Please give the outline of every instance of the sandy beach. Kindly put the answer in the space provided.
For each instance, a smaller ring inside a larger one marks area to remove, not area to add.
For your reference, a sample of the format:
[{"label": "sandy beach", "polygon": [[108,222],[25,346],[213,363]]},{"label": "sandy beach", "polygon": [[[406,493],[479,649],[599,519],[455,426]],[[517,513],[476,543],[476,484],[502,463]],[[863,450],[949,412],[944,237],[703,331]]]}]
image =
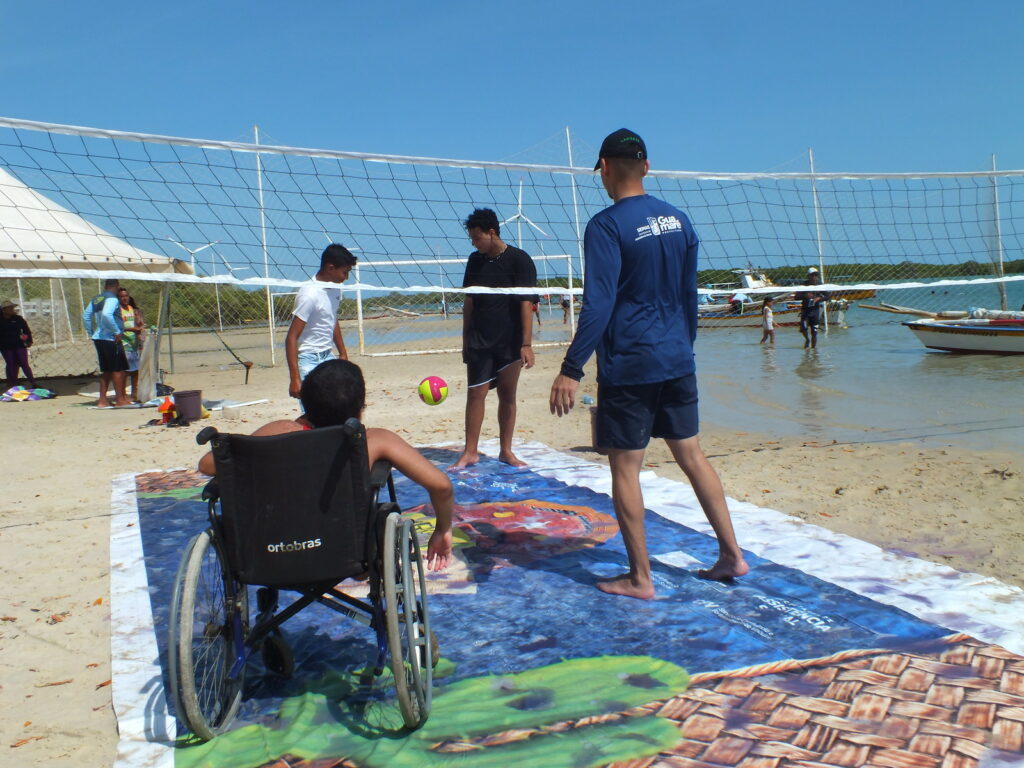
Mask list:
[{"label": "sandy beach", "polygon": [[[201,425],[248,432],[269,420],[297,415],[296,402],[286,397],[287,369],[255,369],[247,386],[240,368],[166,377],[177,390],[202,389],[206,397],[242,401],[268,398],[270,402],[241,409],[241,417],[232,421],[218,413],[189,429],[142,426],[157,415],[153,409],[95,411],[75,392],[95,386],[85,379],[55,382],[61,396],[51,401],[0,405],[8,458],[0,528],[0,559],[4,588],[0,609],[0,720],[5,764],[103,766],[113,762],[118,730],[110,698],[109,540],[111,479],[119,474],[194,466],[201,452],[193,439]],[[836,442],[829,438],[778,437],[753,431],[730,431],[707,422],[702,427],[702,445],[722,477],[728,496],[763,505],[881,546],[1024,587],[1024,536],[1019,519],[1024,500],[1020,456],[909,442]],[[466,374],[458,354],[410,358],[355,358],[368,378],[367,424],[394,429],[414,445],[461,440]],[[589,409],[581,406],[561,421],[548,414],[548,391],[563,353],[561,349],[540,349],[536,367],[521,376],[517,437],[603,462],[591,448]],[[414,388],[420,378],[430,373],[444,376],[451,386],[448,401],[435,409],[420,403]],[[647,455],[648,467],[664,477],[684,479],[662,444],[653,444]],[[492,395],[483,437],[497,436]],[[580,394],[597,395],[591,367]]]}]

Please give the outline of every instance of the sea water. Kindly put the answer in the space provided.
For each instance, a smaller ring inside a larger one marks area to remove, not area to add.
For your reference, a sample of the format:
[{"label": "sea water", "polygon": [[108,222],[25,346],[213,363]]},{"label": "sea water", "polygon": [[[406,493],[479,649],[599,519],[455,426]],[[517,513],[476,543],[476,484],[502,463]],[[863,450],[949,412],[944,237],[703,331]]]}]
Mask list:
[{"label": "sea water", "polygon": [[[896,304],[936,310],[967,310],[972,307],[998,308],[1000,302],[995,285],[881,291],[875,298],[856,302],[846,314],[846,326],[819,333],[817,350],[805,350],[803,338],[796,327],[777,328],[775,345],[760,345],[761,328],[700,328],[695,348],[701,399],[701,416],[706,428],[716,426],[763,436],[846,442],[906,441],[1020,452],[1024,447],[1024,356],[966,355],[928,350],[902,323],[914,317],[864,309],[857,304]],[[405,343],[411,340],[436,340],[436,347],[458,348],[461,344],[461,316],[426,315],[389,330],[366,328],[367,345]],[[534,347],[547,342],[566,343],[570,326],[562,324],[561,308],[541,306],[542,324],[534,327]],[[1024,302],[1024,283],[1006,283],[1009,309],[1019,309]],[[345,330],[351,336],[355,327],[350,322]]]},{"label": "sea water", "polygon": [[[753,433],[842,442],[909,441],[1016,452],[1024,450],[1024,355],[1015,356],[954,354],[926,349],[903,322],[915,318],[854,307],[847,314],[847,327],[834,327],[819,335],[817,350],[805,349],[798,328],[777,328],[775,346],[758,344],[762,332],[756,328],[700,329],[696,346],[702,420],[710,424]],[[972,306],[998,307],[996,288],[988,286],[982,295],[979,288],[948,288],[940,300],[944,309],[965,310]],[[1018,309],[1024,301],[1024,282],[1007,283],[1008,307]],[[899,291],[890,291],[862,303],[914,304],[902,300]]]}]

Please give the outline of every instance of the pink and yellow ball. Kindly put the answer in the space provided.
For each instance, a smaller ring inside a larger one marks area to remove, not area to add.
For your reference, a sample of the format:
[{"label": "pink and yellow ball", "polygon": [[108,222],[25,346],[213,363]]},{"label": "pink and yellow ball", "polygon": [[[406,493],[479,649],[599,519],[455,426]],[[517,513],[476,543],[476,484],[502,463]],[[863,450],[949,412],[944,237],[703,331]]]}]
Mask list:
[{"label": "pink and yellow ball", "polygon": [[423,379],[420,383],[418,389],[419,395],[422,401],[430,406],[438,405],[444,401],[448,394],[448,386],[444,379],[436,376],[430,376]]}]

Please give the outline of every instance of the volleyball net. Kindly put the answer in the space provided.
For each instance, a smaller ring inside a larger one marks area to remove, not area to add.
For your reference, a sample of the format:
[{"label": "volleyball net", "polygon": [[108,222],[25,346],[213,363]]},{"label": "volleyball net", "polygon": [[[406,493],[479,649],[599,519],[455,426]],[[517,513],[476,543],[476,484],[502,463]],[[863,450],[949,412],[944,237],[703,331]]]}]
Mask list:
[{"label": "volleyball net", "polygon": [[[493,208],[502,222],[502,238],[533,255],[539,276],[539,343],[565,344],[574,327],[560,307],[565,293],[579,297],[586,279],[581,236],[589,217],[610,203],[593,168],[592,148],[584,158],[567,133],[563,162],[554,164],[437,159],[279,146],[253,141],[216,141],[131,133],[0,118],[0,296],[19,302],[36,335],[35,365],[40,376],[89,372],[95,363],[77,318],[105,276],[117,276],[129,286],[149,323],[172,333],[175,358],[160,365],[188,369],[232,364],[228,348],[261,365],[280,364],[295,290],[316,272],[324,245],[339,241],[360,260],[343,290],[341,317],[350,351],[365,354],[419,353],[460,347],[463,271],[471,248],[461,222],[475,207]],[[764,294],[797,288],[811,266],[821,271],[826,290],[849,307],[862,298],[932,311],[980,306],[1010,309],[1022,274],[1022,171],[896,174],[778,173],[713,173],[655,170],[646,178],[647,191],[687,211],[701,239],[699,277],[709,326],[737,293],[747,293],[748,310]]]}]

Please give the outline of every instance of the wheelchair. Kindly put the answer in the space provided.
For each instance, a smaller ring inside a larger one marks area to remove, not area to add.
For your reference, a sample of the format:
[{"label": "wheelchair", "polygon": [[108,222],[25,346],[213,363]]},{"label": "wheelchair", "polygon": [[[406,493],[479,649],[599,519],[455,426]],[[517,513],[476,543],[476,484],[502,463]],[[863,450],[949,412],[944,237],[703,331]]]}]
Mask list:
[{"label": "wheelchair", "polygon": [[[280,626],[311,603],[319,603],[370,627],[375,633],[377,657],[371,673],[378,677],[389,660],[404,726],[413,730],[425,723],[431,708],[433,669],[440,655],[429,623],[424,565],[412,521],[400,517],[389,463],[379,462],[369,469],[365,428],[357,419],[350,419],[344,425],[273,436],[224,435],[209,426],[196,436],[200,446],[211,441],[218,474],[202,491],[208,504],[209,526],[186,545],[174,583],[169,620],[168,672],[178,718],[203,742],[228,730],[240,707],[247,661],[258,651],[269,671],[288,677],[295,665]],[[368,576],[368,602],[346,595],[336,587],[345,578]],[[297,592],[299,596],[278,612],[279,591]],[[255,612],[249,606],[249,586],[256,587]],[[386,486],[389,500],[378,500]]]}]

